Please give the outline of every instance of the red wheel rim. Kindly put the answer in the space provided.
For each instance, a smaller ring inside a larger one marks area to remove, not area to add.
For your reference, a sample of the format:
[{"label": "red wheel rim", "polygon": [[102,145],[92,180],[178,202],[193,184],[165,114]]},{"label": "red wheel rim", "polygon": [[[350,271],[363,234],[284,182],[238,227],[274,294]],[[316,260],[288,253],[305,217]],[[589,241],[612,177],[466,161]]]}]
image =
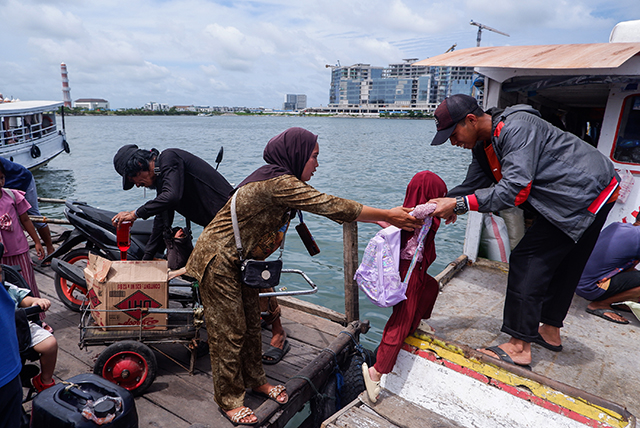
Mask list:
[{"label": "red wheel rim", "polygon": [[131,351],[124,351],[116,354],[109,358],[103,367],[102,372],[102,377],[130,391],[134,390],[142,385],[148,376],[149,370],[146,360],[138,353]]},{"label": "red wheel rim", "polygon": [[[68,301],[76,305],[81,306],[84,301],[74,297],[74,292],[80,292],[83,296],[87,294],[87,290],[86,288],[60,277],[61,290]],[[81,260],[88,260],[88,257],[84,256],[78,256],[69,260],[67,263],[74,264]]]}]

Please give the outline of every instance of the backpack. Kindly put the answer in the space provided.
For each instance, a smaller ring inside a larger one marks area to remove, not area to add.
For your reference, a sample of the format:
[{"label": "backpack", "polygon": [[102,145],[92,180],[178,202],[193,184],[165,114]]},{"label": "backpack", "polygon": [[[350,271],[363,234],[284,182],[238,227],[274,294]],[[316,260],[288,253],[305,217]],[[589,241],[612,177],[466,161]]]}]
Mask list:
[{"label": "backpack", "polygon": [[358,283],[359,287],[373,303],[380,307],[391,307],[406,299],[406,290],[413,270],[417,262],[417,257],[423,250],[425,238],[431,227],[432,219],[428,216],[418,235],[418,244],[404,280],[400,278],[399,270],[401,237],[401,229],[390,226],[378,232],[370,241],[365,250],[362,261],[354,276],[354,280]]},{"label": "backpack", "polygon": [[407,284],[402,282],[399,272],[401,229],[390,226],[378,232],[369,242],[364,252],[362,261],[356,272],[354,277],[359,287],[373,303],[380,307],[390,307],[406,299],[405,295]]}]

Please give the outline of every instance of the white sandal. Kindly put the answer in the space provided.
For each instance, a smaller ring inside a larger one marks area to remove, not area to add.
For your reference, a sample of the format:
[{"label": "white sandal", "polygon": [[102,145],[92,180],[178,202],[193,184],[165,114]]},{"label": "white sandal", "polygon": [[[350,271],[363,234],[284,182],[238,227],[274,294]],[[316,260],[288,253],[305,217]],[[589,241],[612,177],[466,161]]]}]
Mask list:
[{"label": "white sandal", "polygon": [[369,372],[369,368],[367,364],[363,363],[362,367],[362,371],[368,396],[372,403],[376,403],[376,402],[381,390],[380,381],[373,381],[370,376]]}]

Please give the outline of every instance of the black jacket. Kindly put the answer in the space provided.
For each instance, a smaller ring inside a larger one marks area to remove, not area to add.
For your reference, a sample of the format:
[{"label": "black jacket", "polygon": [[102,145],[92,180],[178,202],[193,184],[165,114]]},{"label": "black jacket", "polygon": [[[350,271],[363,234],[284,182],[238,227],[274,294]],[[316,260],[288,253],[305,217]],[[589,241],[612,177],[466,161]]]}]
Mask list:
[{"label": "black jacket", "polygon": [[157,194],[156,198],[147,202],[136,210],[136,216],[145,219],[155,215],[152,235],[146,245],[144,259],[152,259],[157,252],[162,251],[164,246],[163,233],[172,223],[176,211],[187,219],[204,227],[210,223],[220,209],[225,205],[233,188],[223,176],[204,160],[186,151],[179,149],[166,149],[157,158],[155,164],[157,177],[155,182]]}]

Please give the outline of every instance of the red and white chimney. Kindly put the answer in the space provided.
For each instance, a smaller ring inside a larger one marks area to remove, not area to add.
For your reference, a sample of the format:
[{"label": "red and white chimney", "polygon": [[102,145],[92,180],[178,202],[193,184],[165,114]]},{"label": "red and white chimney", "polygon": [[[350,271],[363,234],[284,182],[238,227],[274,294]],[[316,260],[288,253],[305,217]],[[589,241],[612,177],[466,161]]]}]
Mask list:
[{"label": "red and white chimney", "polygon": [[63,95],[64,107],[72,108],[69,83],[66,64],[61,62],[62,89]]}]

